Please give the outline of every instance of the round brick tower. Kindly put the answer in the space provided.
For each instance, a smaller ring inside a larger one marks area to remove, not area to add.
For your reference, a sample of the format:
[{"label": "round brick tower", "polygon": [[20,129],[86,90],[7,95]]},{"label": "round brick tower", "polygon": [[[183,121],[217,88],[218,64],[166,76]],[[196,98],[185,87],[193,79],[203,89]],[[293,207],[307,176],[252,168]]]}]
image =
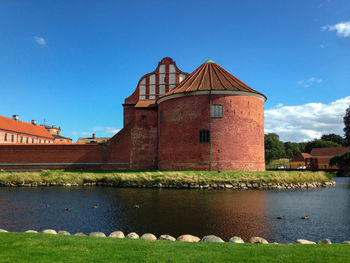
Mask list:
[{"label": "round brick tower", "polygon": [[264,145],[264,104],[266,97],[262,94],[254,90],[209,59],[198,68],[175,88],[169,91],[157,100],[158,108],[158,168],[162,170],[215,170],[250,171],[265,170]]}]

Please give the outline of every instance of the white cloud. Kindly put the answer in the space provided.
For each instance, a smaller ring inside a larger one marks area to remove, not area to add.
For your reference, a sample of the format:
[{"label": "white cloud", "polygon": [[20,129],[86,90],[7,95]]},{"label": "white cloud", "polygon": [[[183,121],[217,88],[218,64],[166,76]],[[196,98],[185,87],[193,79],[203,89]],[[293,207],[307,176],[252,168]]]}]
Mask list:
[{"label": "white cloud", "polygon": [[298,142],[311,140],[316,138],[320,138],[323,134],[327,134],[331,133],[342,134],[343,126],[344,128],[343,118],[345,114],[345,110],[350,106],[350,96],[343,98],[327,104],[319,103],[310,103],[302,105],[292,106],[282,106],[278,105],[271,109],[265,111],[265,133],[270,133],[272,132],[277,133],[282,141],[289,141]]},{"label": "white cloud", "polygon": [[40,37],[34,37],[34,41],[38,44],[42,46],[47,46],[46,40],[44,38]]},{"label": "white cloud", "polygon": [[310,87],[311,86],[315,83],[319,84],[322,83],[323,80],[319,78],[313,77],[308,78],[310,79],[305,80],[301,80],[297,81],[297,84],[306,88]]},{"label": "white cloud", "polygon": [[344,22],[338,23],[334,25],[326,25],[322,27],[321,26],[321,30],[326,31],[336,31],[337,36],[340,37],[349,37],[350,35],[350,21],[346,21],[348,22]]}]

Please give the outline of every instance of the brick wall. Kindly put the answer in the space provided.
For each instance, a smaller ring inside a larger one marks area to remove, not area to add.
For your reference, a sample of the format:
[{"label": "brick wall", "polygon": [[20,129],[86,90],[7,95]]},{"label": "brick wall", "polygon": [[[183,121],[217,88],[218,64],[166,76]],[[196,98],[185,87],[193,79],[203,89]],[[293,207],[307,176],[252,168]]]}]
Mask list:
[{"label": "brick wall", "polygon": [[[197,96],[186,96],[161,102],[158,106],[159,112],[163,112],[163,122],[159,121],[158,168],[163,170],[209,170],[210,168],[214,170],[265,170],[264,157],[264,128],[263,101],[258,98],[250,96],[216,95],[211,95],[212,104],[218,104],[223,105],[223,118],[210,118],[210,95],[199,95]],[[199,143],[199,130],[210,130],[211,143]],[[210,151],[212,163],[210,163]]]},{"label": "brick wall", "polygon": [[[34,144],[30,145],[14,144],[8,145],[2,144],[0,147],[0,168],[10,168],[15,166],[3,164],[15,164],[13,163],[22,164],[56,164],[54,165],[40,165],[40,167],[46,167],[50,168],[57,167],[70,167],[70,163],[76,164],[75,167],[83,167],[90,166],[89,163],[100,163],[104,162],[104,155],[105,157],[104,149],[101,145],[95,144],[62,144],[58,145],[52,144]],[[39,165],[23,165],[26,167],[36,167]],[[19,168],[22,165],[18,165]]]},{"label": "brick wall", "polygon": [[149,108],[135,108],[135,121],[131,131],[131,151],[130,156],[132,169],[157,169],[157,107],[151,107]]}]

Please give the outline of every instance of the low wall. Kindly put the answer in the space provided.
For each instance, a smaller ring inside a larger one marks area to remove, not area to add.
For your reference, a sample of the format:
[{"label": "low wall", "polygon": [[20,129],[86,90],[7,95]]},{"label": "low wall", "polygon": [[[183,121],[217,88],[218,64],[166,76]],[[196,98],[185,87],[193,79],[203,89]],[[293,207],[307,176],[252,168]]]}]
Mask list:
[{"label": "low wall", "polygon": [[45,169],[68,168],[108,168],[108,166],[123,168],[127,168],[130,164],[126,161],[122,162],[108,162],[105,146],[100,144],[32,144],[28,145],[18,144],[4,145],[0,145],[0,169]]}]

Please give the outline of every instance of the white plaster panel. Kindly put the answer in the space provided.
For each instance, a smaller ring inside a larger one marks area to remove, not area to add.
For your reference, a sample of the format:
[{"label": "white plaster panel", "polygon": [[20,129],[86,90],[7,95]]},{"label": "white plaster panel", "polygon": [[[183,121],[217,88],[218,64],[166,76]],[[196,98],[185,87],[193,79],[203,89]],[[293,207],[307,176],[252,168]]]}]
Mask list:
[{"label": "white plaster panel", "polygon": [[161,95],[165,93],[165,86],[166,85],[162,84],[160,85],[159,86],[159,95]]},{"label": "white plaster panel", "polygon": [[159,73],[165,73],[165,69],[166,69],[165,65],[160,65],[159,69]]},{"label": "white plaster panel", "polygon": [[154,85],[156,82],[155,78],[155,74],[153,74],[149,76],[150,83],[149,81],[150,85]]},{"label": "white plaster panel", "polygon": [[169,84],[176,84],[176,75],[174,72],[173,74],[169,74]]},{"label": "white plaster panel", "polygon": [[186,77],[185,75],[181,74],[180,74],[179,78],[179,82],[183,81]]},{"label": "white plaster panel", "polygon": [[175,73],[176,72],[175,67],[175,65],[174,64],[170,64],[169,67],[169,72],[171,73]]}]

